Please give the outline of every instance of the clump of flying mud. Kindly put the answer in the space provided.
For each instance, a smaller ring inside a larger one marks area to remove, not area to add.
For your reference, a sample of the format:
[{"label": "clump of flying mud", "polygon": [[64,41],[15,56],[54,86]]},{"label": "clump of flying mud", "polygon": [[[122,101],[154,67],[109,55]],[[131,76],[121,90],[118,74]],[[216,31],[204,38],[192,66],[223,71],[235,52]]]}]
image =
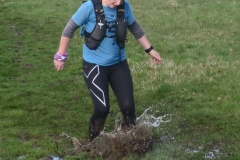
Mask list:
[{"label": "clump of flying mud", "polygon": [[74,137],[72,137],[74,148],[74,152],[77,154],[84,152],[89,152],[91,157],[103,157],[107,159],[121,159],[129,153],[140,153],[140,154],[148,152],[152,149],[153,141],[153,133],[152,131],[153,127],[157,127],[162,121],[163,123],[162,117],[155,118],[155,117],[147,115],[147,109],[137,120],[136,125],[130,130],[125,132],[121,130],[121,128],[119,124],[119,120],[116,120],[115,128],[112,132],[108,133],[102,132],[98,137],[91,141],[85,141],[85,142]]},{"label": "clump of flying mud", "polygon": [[144,153],[150,150],[152,146],[152,129],[146,129],[150,127],[146,125],[141,125],[135,127],[129,131],[128,132],[124,132],[120,131],[108,133],[103,133],[101,134],[91,142],[90,142],[86,144],[82,144],[81,141],[73,137],[72,139],[73,141],[75,153],[88,152],[90,152],[90,156],[92,157],[99,156],[104,157],[110,159],[119,159],[127,154],[131,152],[140,153]]}]

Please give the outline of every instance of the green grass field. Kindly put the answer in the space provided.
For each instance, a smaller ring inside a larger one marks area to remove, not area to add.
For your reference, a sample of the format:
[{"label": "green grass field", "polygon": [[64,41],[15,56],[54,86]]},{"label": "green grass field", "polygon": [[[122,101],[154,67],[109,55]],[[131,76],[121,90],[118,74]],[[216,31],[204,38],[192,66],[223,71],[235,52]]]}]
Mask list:
[{"label": "green grass field", "polygon": [[[127,55],[133,77],[135,94],[137,116],[141,115],[146,108],[153,106],[159,115],[171,114],[171,122],[163,124],[154,130],[154,143],[153,150],[145,155],[139,156],[135,154],[128,155],[124,160],[169,160],[222,159],[236,160],[240,159],[240,73],[240,53],[240,1],[232,0],[130,0],[135,17],[144,30],[149,40],[162,57],[162,63],[158,66],[151,63],[150,56],[144,53],[143,49],[134,39],[132,35],[128,33]],[[81,1],[71,0],[67,1],[61,0],[0,0],[0,7],[0,141],[0,160],[12,160],[25,159],[30,160],[39,159],[45,156],[52,155],[64,158],[69,160],[88,159],[88,153],[77,155],[72,154],[73,146],[69,140],[60,136],[62,131],[80,139],[86,139],[88,134],[88,120],[92,113],[92,103],[82,75],[82,55],[81,51],[83,40],[76,31],[69,47],[69,58],[63,71],[57,72],[53,65],[53,56],[58,49],[59,41],[62,31],[69,19],[82,3]],[[110,101],[111,105],[111,112],[106,123],[106,131],[113,129],[115,118],[119,111],[116,99],[111,91]]]}]

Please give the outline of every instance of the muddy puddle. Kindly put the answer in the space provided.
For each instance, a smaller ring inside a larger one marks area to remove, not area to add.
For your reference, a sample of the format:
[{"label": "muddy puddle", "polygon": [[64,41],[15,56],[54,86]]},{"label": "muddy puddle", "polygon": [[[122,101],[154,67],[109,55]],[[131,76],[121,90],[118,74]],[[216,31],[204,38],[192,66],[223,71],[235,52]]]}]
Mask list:
[{"label": "muddy puddle", "polygon": [[120,159],[130,153],[135,153],[144,154],[152,149],[153,141],[153,128],[159,127],[162,122],[167,122],[171,120],[164,121],[163,119],[167,116],[155,117],[148,112],[152,109],[148,107],[141,116],[137,118],[136,122],[136,126],[135,126],[130,130],[126,132],[122,131],[120,124],[120,118],[121,120],[120,113],[117,117],[115,122],[115,126],[114,130],[108,133],[103,131],[99,136],[92,141],[84,140],[77,139],[76,137],[71,137],[74,147],[74,151],[77,155],[83,152],[88,152],[91,157],[102,157],[108,159]]}]

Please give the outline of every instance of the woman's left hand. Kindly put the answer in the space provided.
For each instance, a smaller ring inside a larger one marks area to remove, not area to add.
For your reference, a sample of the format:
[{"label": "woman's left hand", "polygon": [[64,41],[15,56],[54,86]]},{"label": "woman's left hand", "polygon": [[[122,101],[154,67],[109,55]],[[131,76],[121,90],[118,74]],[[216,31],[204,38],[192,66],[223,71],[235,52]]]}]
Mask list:
[{"label": "woman's left hand", "polygon": [[152,62],[155,64],[160,64],[161,62],[161,58],[159,53],[153,49],[154,50],[151,50],[149,54],[150,54],[152,58]]}]

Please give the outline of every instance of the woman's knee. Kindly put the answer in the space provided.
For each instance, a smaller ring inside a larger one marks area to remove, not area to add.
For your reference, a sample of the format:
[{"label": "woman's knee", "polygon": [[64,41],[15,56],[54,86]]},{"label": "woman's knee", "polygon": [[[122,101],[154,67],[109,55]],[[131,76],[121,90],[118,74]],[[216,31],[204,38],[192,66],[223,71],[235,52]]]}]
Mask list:
[{"label": "woman's knee", "polygon": [[124,114],[131,114],[135,113],[135,106],[133,102],[124,102],[126,103],[122,103],[120,106],[121,112]]},{"label": "woman's knee", "polygon": [[94,111],[94,115],[96,115],[96,117],[102,118],[106,118],[109,113],[109,108],[105,107],[100,109],[95,109]]}]

